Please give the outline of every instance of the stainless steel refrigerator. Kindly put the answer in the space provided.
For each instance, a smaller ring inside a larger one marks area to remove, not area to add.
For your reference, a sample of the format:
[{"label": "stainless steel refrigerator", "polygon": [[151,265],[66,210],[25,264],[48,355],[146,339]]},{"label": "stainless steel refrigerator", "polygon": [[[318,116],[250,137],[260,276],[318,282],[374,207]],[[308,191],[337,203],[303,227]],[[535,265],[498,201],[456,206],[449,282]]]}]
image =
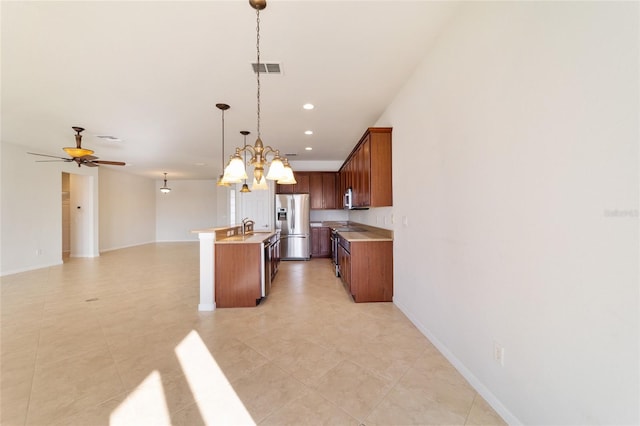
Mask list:
[{"label": "stainless steel refrigerator", "polygon": [[309,194],[276,194],[275,203],[275,223],[276,229],[280,231],[281,259],[286,260],[308,260],[310,257],[310,205]]}]

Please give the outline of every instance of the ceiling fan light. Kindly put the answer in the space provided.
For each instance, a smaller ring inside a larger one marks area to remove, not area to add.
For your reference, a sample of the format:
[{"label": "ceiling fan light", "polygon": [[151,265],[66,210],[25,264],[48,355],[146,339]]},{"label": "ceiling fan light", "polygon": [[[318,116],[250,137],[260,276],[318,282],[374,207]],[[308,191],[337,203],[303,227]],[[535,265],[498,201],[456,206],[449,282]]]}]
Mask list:
[{"label": "ceiling fan light", "polygon": [[77,158],[89,155],[91,155],[95,152],[92,150],[82,148],[72,147],[64,147],[63,150],[70,156],[74,158]]},{"label": "ceiling fan light", "polygon": [[245,182],[242,186],[241,190],[239,191],[242,193],[246,193],[251,192],[251,191],[246,183]]}]

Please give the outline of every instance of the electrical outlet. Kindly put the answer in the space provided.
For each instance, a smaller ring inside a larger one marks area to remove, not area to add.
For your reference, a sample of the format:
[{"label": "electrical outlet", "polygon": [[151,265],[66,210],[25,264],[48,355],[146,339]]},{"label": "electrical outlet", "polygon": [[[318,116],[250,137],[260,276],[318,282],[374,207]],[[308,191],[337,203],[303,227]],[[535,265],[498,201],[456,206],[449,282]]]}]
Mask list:
[{"label": "electrical outlet", "polygon": [[41,255],[43,254],[43,250],[41,249],[36,249],[36,255],[40,256]]},{"label": "electrical outlet", "polygon": [[404,227],[408,227],[408,217],[406,216],[402,216],[402,223]]},{"label": "electrical outlet", "polygon": [[390,215],[390,220],[391,224],[395,224],[395,218],[393,214]]},{"label": "electrical outlet", "polygon": [[504,366],[504,347],[497,342],[494,341],[494,360],[500,364],[502,366]]}]

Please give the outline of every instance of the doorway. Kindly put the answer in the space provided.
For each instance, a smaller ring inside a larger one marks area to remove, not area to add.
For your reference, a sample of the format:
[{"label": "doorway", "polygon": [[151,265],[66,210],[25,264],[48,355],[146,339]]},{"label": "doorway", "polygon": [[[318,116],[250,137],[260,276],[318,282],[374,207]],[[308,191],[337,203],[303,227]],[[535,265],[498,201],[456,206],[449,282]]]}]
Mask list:
[{"label": "doorway", "polygon": [[61,190],[62,210],[62,259],[64,263],[70,256],[71,249],[70,248],[70,231],[71,227],[70,212],[70,177],[69,173],[62,172],[62,186]]},{"label": "doorway", "polygon": [[93,176],[62,172],[62,217],[61,229],[62,235],[62,261],[71,257],[94,257],[99,256],[97,237],[98,222],[97,215],[96,182]]}]

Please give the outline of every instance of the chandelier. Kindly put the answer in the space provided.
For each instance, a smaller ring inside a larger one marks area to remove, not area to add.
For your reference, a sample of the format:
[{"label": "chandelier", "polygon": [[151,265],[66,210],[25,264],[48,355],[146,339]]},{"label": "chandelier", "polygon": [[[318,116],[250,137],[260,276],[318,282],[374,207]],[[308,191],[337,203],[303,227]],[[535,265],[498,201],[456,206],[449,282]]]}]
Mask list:
[{"label": "chandelier", "polygon": [[[286,158],[280,157],[280,151],[269,146],[265,147],[261,139],[260,126],[260,115],[261,109],[260,96],[260,10],[266,8],[266,0],[249,0],[250,5],[256,10],[256,33],[257,65],[256,69],[257,79],[257,138],[253,146],[244,144],[243,148],[236,148],[235,152],[231,157],[224,171],[222,182],[229,183],[236,183],[248,178],[245,167],[245,162],[240,154],[247,151],[251,156],[248,164],[254,168],[253,173],[254,180],[253,189],[267,189],[266,183],[263,179],[274,180],[281,184],[295,184],[296,182],[293,171]],[[265,168],[268,162],[267,155],[273,154],[268,173],[265,176]]]},{"label": "chandelier", "polygon": [[164,173],[164,183],[162,187],[160,189],[161,193],[165,194],[170,192],[171,190],[172,189],[167,186],[167,173]]}]

